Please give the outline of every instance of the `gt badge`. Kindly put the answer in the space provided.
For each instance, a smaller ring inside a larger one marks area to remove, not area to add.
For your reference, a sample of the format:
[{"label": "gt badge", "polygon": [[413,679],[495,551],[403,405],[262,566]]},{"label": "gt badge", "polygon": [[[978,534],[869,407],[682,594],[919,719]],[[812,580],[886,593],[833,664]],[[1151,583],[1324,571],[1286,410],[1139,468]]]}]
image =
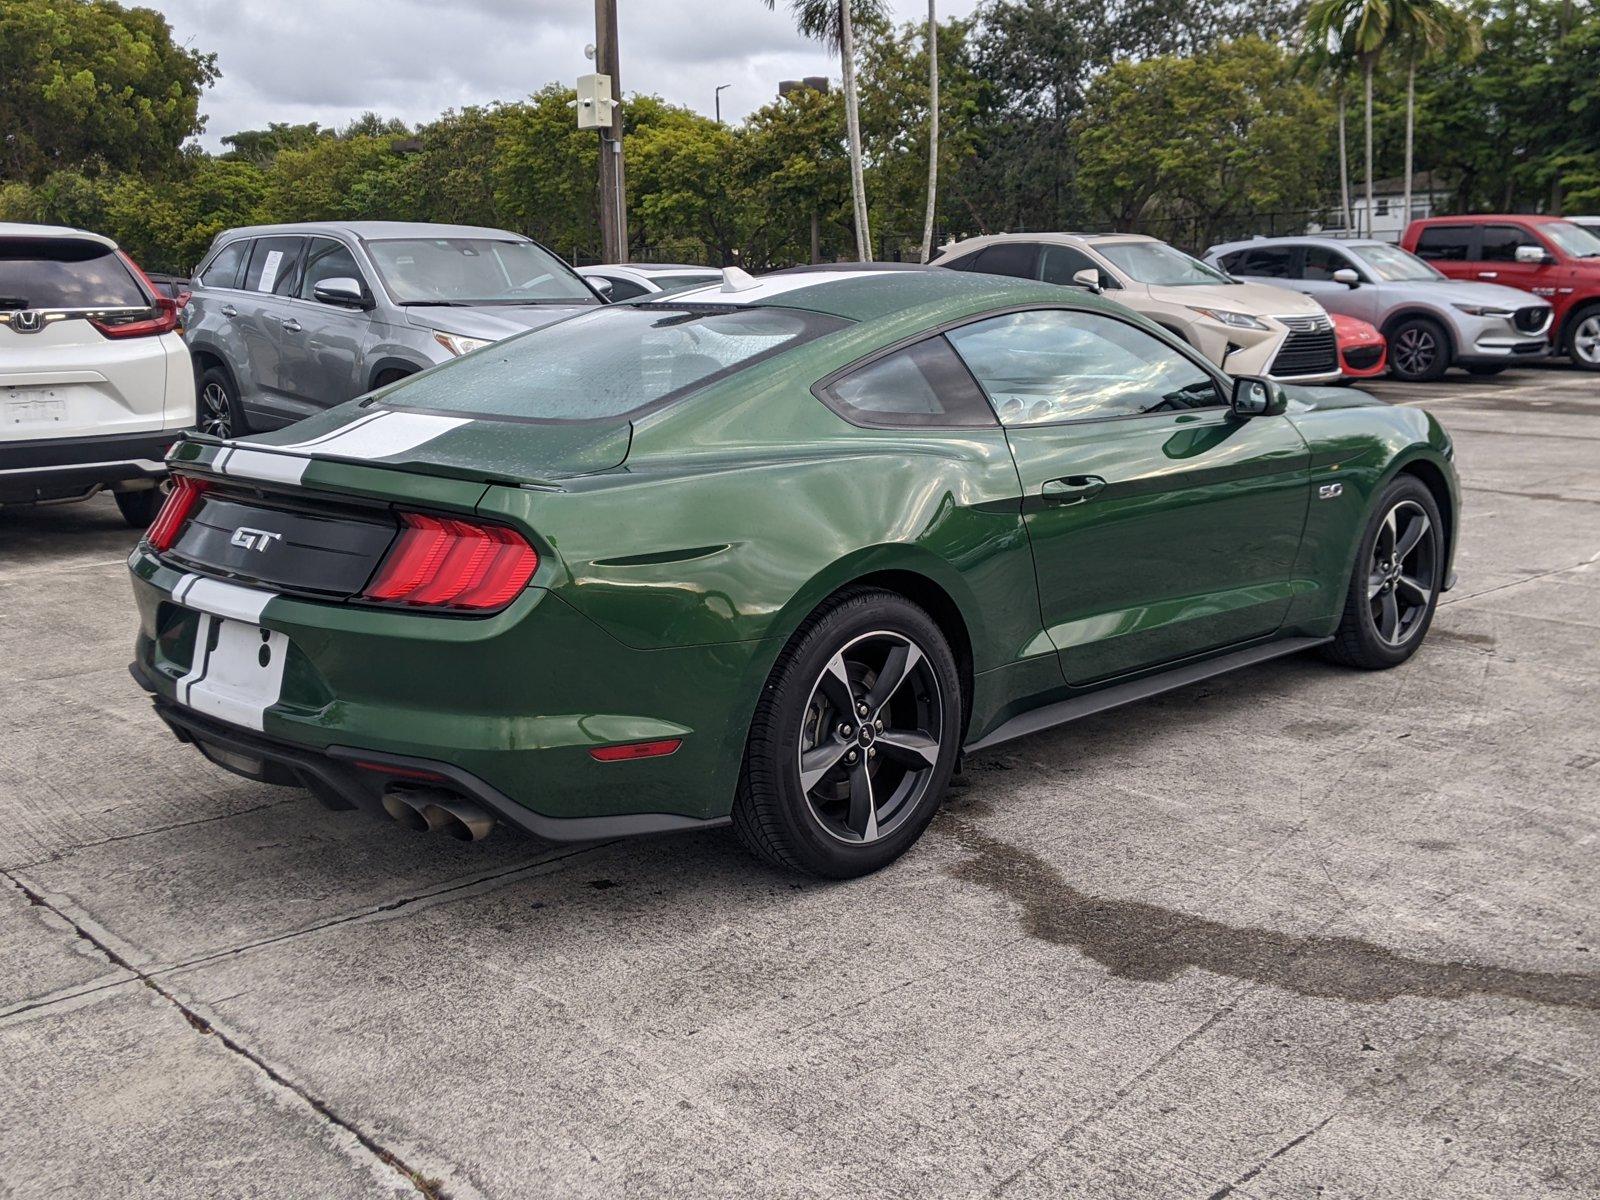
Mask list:
[{"label": "gt badge", "polygon": [[1318,494],[1320,499],[1327,500],[1333,499],[1342,495],[1343,487],[1342,483],[1333,483],[1320,486]]},{"label": "gt badge", "polygon": [[266,551],[272,542],[282,540],[282,534],[277,532],[264,531],[248,527],[240,527],[235,530],[230,539],[231,544],[247,550]]}]

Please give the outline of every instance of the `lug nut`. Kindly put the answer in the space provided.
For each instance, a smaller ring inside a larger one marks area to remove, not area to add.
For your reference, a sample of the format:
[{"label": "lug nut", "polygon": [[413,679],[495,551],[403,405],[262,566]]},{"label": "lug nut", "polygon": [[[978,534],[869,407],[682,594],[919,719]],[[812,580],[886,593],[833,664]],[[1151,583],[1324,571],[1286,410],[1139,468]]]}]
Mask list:
[{"label": "lug nut", "polygon": [[866,716],[869,710],[866,704],[863,703],[858,705],[858,713],[862,716]]},{"label": "lug nut", "polygon": [[876,748],[869,748],[867,752],[868,758],[876,758]]},{"label": "lug nut", "polygon": [[853,730],[851,726],[847,724],[841,724],[839,727],[839,735],[847,738],[853,736]]},{"label": "lug nut", "polygon": [[877,732],[881,733],[884,728],[884,722],[880,719],[875,722],[875,727]]},{"label": "lug nut", "polygon": [[846,754],[846,761],[852,763],[856,761],[857,757],[857,753],[853,750]]}]

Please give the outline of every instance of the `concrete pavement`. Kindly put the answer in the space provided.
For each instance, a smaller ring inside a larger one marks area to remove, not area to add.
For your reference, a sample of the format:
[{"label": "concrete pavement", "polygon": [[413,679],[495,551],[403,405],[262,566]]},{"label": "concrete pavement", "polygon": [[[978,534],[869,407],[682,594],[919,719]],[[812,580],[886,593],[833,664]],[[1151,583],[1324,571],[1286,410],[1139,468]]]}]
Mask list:
[{"label": "concrete pavement", "polygon": [[1433,409],[1455,436],[1467,500],[1459,577],[1420,656],[1389,674],[1350,674],[1311,658],[1280,661],[1026,740],[973,761],[921,846],[885,873],[846,885],[808,882],[766,870],[720,833],[549,850],[502,830],[476,846],[427,837],[222,773],[170,738],[126,673],[133,623],[123,560],[134,539],[108,500],[0,517],[0,1196],[522,1196],[1489,1197],[1600,1196],[1600,616],[1600,378],[1543,368],[1373,392]]}]

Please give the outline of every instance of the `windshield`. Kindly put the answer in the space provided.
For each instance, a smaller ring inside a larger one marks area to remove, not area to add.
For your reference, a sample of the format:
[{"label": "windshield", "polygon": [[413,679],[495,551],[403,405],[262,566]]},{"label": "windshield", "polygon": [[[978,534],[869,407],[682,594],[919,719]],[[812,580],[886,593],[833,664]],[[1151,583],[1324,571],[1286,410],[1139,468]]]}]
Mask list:
[{"label": "windshield", "polygon": [[564,263],[537,245],[521,241],[480,238],[380,239],[366,243],[369,252],[389,292],[399,304],[493,305],[498,304],[599,304],[597,296]]},{"label": "windshield", "polygon": [[1363,244],[1348,247],[1374,274],[1381,281],[1391,282],[1440,280],[1446,278],[1428,263],[1400,247],[1387,244]]},{"label": "windshield", "polygon": [[403,381],[381,395],[385,405],[534,420],[579,421],[614,418],[656,407],[788,349],[848,325],[846,320],[811,312],[772,307],[648,306],[607,306],[500,342]]},{"label": "windshield", "polygon": [[1108,242],[1095,244],[1093,248],[1137,282],[1157,286],[1183,286],[1224,284],[1236,282],[1227,275],[1161,242]]},{"label": "windshield", "polygon": [[1600,258],[1600,236],[1588,229],[1567,221],[1554,221],[1541,224],[1538,229],[1568,255],[1578,258]]}]

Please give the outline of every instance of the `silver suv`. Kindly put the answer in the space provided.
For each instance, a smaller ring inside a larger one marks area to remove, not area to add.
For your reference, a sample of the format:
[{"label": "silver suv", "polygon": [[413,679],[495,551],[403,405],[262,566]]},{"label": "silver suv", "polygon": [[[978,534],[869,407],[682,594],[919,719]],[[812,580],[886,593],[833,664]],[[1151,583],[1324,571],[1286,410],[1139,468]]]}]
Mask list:
[{"label": "silver suv", "polygon": [[284,425],[510,335],[552,323],[602,302],[594,290],[553,253],[522,235],[490,228],[416,223],[366,221],[246,227],[220,234],[195,276],[185,315],[186,340],[195,363],[201,429],[226,437]]},{"label": "silver suv", "polygon": [[1390,242],[1309,237],[1262,238],[1213,246],[1204,257],[1235,277],[1305,292],[1330,311],[1363,320],[1381,329],[1388,341],[1391,370],[1400,380],[1436,380],[1454,363],[1477,375],[1494,375],[1517,360],[1547,356],[1552,306],[1526,292],[1501,285],[1449,279],[1426,262]]}]

